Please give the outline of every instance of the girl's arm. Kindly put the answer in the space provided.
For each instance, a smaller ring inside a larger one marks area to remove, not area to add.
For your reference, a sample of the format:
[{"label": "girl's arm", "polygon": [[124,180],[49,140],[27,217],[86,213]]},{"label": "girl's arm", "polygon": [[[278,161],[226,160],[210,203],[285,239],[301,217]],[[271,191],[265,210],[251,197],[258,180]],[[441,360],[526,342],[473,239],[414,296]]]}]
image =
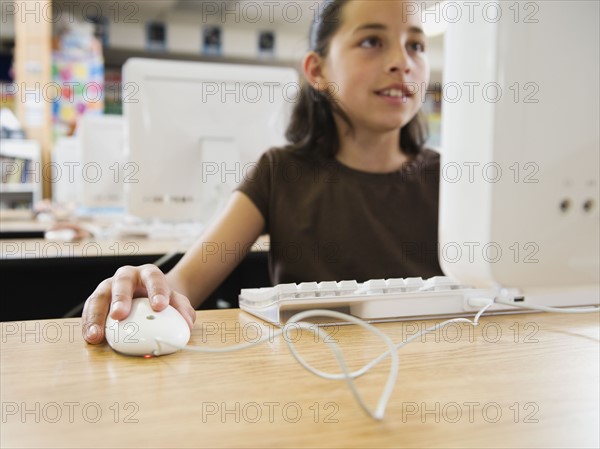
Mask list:
[{"label": "girl's arm", "polygon": [[129,315],[133,297],[149,297],[152,308],[157,311],[163,310],[170,304],[180,312],[192,329],[195,318],[195,308],[205,300],[208,296],[231,272],[247,253],[264,228],[265,222],[259,210],[245,194],[234,191],[225,209],[214,223],[208,228],[166,277],[156,266],[150,264],[137,267],[125,266],[118,269],[114,276],[101,282],[86,302],[82,313],[84,338],[90,343],[99,343],[104,340],[106,318],[110,310],[111,317],[117,320],[123,319]]},{"label": "girl's arm", "polygon": [[194,308],[198,307],[226,278],[246,255],[261,233],[264,228],[265,222],[263,216],[251,200],[245,194],[235,191],[222,214],[202,235],[200,239],[189,249],[176,266],[168,273],[167,278],[170,286],[186,296]]}]

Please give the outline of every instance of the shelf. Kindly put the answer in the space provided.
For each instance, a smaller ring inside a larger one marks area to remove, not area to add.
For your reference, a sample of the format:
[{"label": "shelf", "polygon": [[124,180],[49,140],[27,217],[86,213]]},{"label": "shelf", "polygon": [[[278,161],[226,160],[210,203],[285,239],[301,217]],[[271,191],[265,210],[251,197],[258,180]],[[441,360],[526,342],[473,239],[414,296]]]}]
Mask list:
[{"label": "shelf", "polygon": [[[3,210],[3,215],[6,215],[6,208],[14,207],[10,205],[19,204],[19,209],[22,204],[28,205],[31,210],[34,204],[40,200],[42,196],[42,185],[38,182],[29,182],[25,183],[15,182],[10,182],[6,183],[0,183],[0,200]],[[18,160],[30,160],[31,164],[28,169],[34,173],[39,177],[41,157],[41,152],[40,145],[35,141],[30,140],[6,139],[0,140],[0,157]]]},{"label": "shelf", "polygon": [[162,52],[155,52],[137,49],[105,48],[103,52],[105,68],[120,68],[124,64],[126,60],[133,57],[142,58],[193,61],[212,62],[249,65],[262,65],[297,68],[299,61],[266,58],[262,59],[256,58],[231,57],[186,53]]},{"label": "shelf", "polygon": [[2,139],[0,142],[0,155],[6,157],[10,157],[22,159],[28,159],[37,162],[40,160],[40,149],[39,145],[36,141],[15,139]]},{"label": "shelf", "polygon": [[40,187],[35,183],[0,183],[0,193],[23,193],[32,192]]}]

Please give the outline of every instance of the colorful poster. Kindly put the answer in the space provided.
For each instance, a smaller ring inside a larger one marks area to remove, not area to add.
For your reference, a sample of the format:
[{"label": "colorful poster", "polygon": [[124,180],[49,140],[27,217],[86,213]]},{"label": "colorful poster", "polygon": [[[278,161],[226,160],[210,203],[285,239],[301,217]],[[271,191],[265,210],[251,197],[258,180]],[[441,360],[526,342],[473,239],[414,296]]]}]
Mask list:
[{"label": "colorful poster", "polygon": [[75,129],[77,121],[84,113],[102,114],[104,110],[104,65],[102,55],[93,53],[85,56],[79,54],[75,56],[70,55],[68,51],[54,51],[53,56],[53,85],[44,90],[43,94],[52,104],[54,131],[54,138],[72,135]]}]

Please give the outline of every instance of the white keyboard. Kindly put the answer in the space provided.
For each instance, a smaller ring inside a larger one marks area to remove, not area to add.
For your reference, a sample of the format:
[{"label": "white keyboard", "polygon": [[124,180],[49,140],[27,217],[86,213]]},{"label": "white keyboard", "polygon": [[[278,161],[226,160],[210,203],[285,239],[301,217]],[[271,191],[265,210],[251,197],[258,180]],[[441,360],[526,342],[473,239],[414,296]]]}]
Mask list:
[{"label": "white keyboard", "polygon": [[[242,289],[239,298],[240,309],[282,327],[291,316],[302,311],[318,309],[333,310],[355,316],[369,322],[396,321],[455,317],[472,315],[479,311],[488,300],[496,300],[485,312],[486,314],[531,313],[527,306],[541,306],[554,308],[599,307],[599,285],[592,285],[577,289],[528,289],[526,297],[518,289],[478,289],[457,283],[447,277],[440,276],[427,279],[418,278],[392,279],[373,279],[361,284],[355,281],[325,282],[307,282],[296,284],[281,284],[274,287],[251,289]],[[320,324],[347,324],[322,317],[310,320]]]},{"label": "white keyboard", "polygon": [[[318,309],[334,310],[352,315],[370,322],[408,320],[466,315],[479,310],[466,304],[470,297],[494,299],[494,291],[477,289],[456,283],[447,277],[440,276],[426,279],[418,278],[374,279],[361,283],[352,280],[336,282],[305,282],[297,284],[281,284],[273,287],[250,289],[242,289],[239,298],[240,308],[252,314],[277,325],[284,325],[291,316],[303,310]],[[326,319],[318,322],[331,323],[330,319]],[[494,306],[496,311],[503,308]],[[514,309],[506,305],[505,309]]]}]

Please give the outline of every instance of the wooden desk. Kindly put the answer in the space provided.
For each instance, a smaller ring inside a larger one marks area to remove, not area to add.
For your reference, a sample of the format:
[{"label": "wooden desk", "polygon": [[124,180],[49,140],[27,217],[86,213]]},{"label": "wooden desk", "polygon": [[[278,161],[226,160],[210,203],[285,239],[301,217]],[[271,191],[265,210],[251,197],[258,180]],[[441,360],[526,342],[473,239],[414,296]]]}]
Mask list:
[{"label": "wooden desk", "polygon": [[26,220],[6,220],[4,216],[7,211],[2,211],[0,218],[0,238],[5,239],[41,238],[43,238],[44,232],[49,228],[50,224],[38,222],[32,219]]},{"label": "wooden desk", "polygon": [[[323,380],[307,372],[293,359],[281,338],[235,354],[200,354],[187,352],[151,359],[127,357],[114,353],[107,345],[89,346],[82,341],[80,320],[66,320],[2,323],[1,378],[2,427],[0,443],[2,447],[456,447],[599,447],[599,328],[598,315],[530,314],[483,318],[480,327],[470,332],[466,325],[453,326],[413,343],[400,351],[400,374],[383,422],[373,421],[362,412],[344,382]],[[221,347],[264,335],[272,328],[238,310],[199,312],[191,344]],[[353,326],[340,326],[333,336],[343,347],[351,368],[356,368],[383,350],[376,338]],[[289,334],[307,360],[323,370],[336,371],[337,364],[322,342],[315,343],[312,334]],[[375,404],[387,377],[387,361],[356,382],[371,407]],[[423,327],[425,322],[378,324],[394,341],[401,341]]]}]

